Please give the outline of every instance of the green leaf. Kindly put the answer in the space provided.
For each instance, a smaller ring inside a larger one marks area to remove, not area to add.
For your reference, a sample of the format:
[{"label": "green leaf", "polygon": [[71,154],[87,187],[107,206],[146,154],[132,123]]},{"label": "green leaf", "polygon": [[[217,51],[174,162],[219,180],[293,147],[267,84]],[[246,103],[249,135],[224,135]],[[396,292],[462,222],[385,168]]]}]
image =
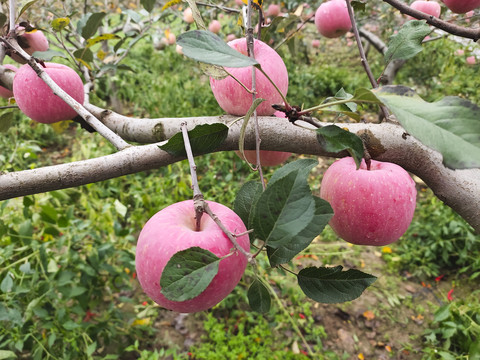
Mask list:
[{"label": "green leaf", "polygon": [[77,49],[73,54],[76,59],[78,59],[82,60],[87,63],[93,62],[94,57],[92,51],[88,48],[83,48],[81,49]]},{"label": "green leaf", "polygon": [[5,14],[1,13],[0,14],[0,27],[4,27],[2,26],[6,23],[7,19],[7,16]]},{"label": "green leaf", "polygon": [[60,31],[62,30],[70,24],[70,18],[66,17],[61,17],[63,18],[57,18],[53,20],[52,20],[51,24],[52,28],[56,31]]},{"label": "green leaf", "polygon": [[289,242],[276,248],[267,247],[267,252],[271,266],[274,267],[284,263],[287,263],[308,246],[323,230],[330,220],[333,215],[333,210],[328,202],[318,197],[314,197],[315,205],[315,211],[314,216],[309,224]]},{"label": "green leaf", "polygon": [[372,91],[368,89],[364,88],[359,88],[357,89],[356,89],[352,98],[349,98],[350,101],[358,104],[363,103],[367,103],[381,105],[382,103]]},{"label": "green leaf", "polygon": [[356,0],[352,0],[351,3],[352,7],[355,12],[365,11],[366,9],[366,2],[364,1]]},{"label": "green leaf", "polygon": [[247,294],[249,304],[252,310],[261,313],[267,313],[270,309],[271,303],[271,299],[270,294],[268,290],[262,282],[257,279],[255,279],[249,288]]},{"label": "green leaf", "polygon": [[16,354],[13,352],[9,350],[0,350],[0,360],[15,358],[17,358]]},{"label": "green leaf", "polygon": [[299,177],[302,178],[307,179],[309,174],[314,167],[318,165],[318,161],[314,159],[300,159],[289,163],[276,170],[272,176],[269,181],[268,186],[270,186],[290,173],[299,170]]},{"label": "green leaf", "polygon": [[156,0],[141,0],[140,2],[143,7],[144,7],[147,12],[151,12],[153,10]]},{"label": "green leaf", "polygon": [[95,342],[91,343],[93,344],[88,345],[87,350],[86,352],[89,357],[94,353],[97,347],[97,343]]},{"label": "green leaf", "polygon": [[385,54],[385,62],[387,63],[394,60],[405,60],[413,57],[423,50],[422,43],[423,39],[431,32],[429,25],[423,20],[413,20],[405,23],[396,35],[392,36],[388,44],[388,48]]},{"label": "green leaf", "polygon": [[446,304],[438,309],[435,313],[433,322],[441,322],[446,320],[450,315],[450,304]]},{"label": "green leaf", "polygon": [[168,299],[174,301],[184,301],[192,299],[198,296],[206,289],[218,272],[219,264],[221,259],[209,251],[198,247],[192,247],[185,250],[175,253],[170,259],[163,270],[160,281],[161,293]]},{"label": "green leaf", "polygon": [[333,268],[317,267],[310,267],[301,270],[297,276],[299,285],[304,293],[309,297],[314,300],[321,303],[339,303],[353,300],[359,297],[365,289],[375,281],[376,277],[354,269],[342,271],[342,266],[338,266]]},{"label": "green leaf", "polygon": [[63,326],[66,330],[70,331],[81,327],[81,325],[74,322],[75,321],[69,320],[64,323],[63,322]]},{"label": "green leaf", "polygon": [[260,196],[263,190],[261,183],[257,181],[252,180],[244,184],[237,193],[234,203],[234,211],[242,220],[244,224],[248,226],[250,213],[252,212],[252,208]]},{"label": "green leaf", "polygon": [[4,278],[0,284],[0,289],[3,293],[7,293],[12,291],[14,283],[12,277],[13,276],[9,273],[7,273],[7,274]]},{"label": "green leaf", "polygon": [[252,226],[255,230],[255,235],[266,242],[271,247],[277,247],[288,243],[306,227],[313,219],[315,212],[315,203],[307,182],[301,175],[300,170],[295,170],[284,177],[267,186],[266,190],[261,194],[252,213]]},{"label": "green leaf", "polygon": [[17,20],[18,19],[32,6],[37,2],[40,0],[33,0],[28,2],[21,8],[21,9],[18,14]]},{"label": "green leaf", "polygon": [[85,24],[82,29],[81,34],[84,39],[88,39],[92,37],[97,31],[100,26],[101,26],[103,19],[106,15],[106,13],[104,12],[97,12],[99,13],[94,13],[89,16]]},{"label": "green leaf", "polygon": [[127,207],[123,204],[117,199],[116,199],[114,203],[114,206],[116,211],[120,216],[125,217],[125,216],[127,212]]},{"label": "green leaf", "polygon": [[229,46],[218,36],[208,31],[200,30],[194,30],[182,34],[177,38],[177,42],[182,48],[184,55],[198,61],[214,65],[230,67],[246,67],[260,64],[256,60],[242,54]]},{"label": "green leaf", "polygon": [[[210,124],[198,125],[193,129],[188,132],[190,142],[193,154],[197,155],[214,151],[226,138],[228,134],[228,128],[226,125],[219,123]],[[170,138],[166,144],[159,146],[159,148],[175,156],[186,156],[185,146],[182,133],[180,132]]]},{"label": "green leaf", "polygon": [[425,145],[440,152],[443,157],[443,164],[447,167],[454,169],[480,168],[480,107],[462,98],[450,96],[433,103],[424,102],[413,90],[403,86],[385,86],[374,91],[376,95],[381,99],[396,117],[406,131]]},{"label": "green leaf", "polygon": [[31,55],[40,60],[46,61],[50,61],[55,57],[57,57],[66,58],[66,57],[62,52],[54,50],[49,50],[45,51],[36,51]]},{"label": "green leaf", "polygon": [[345,150],[353,157],[358,168],[363,157],[364,149],[362,139],[355,134],[347,130],[345,130],[335,125],[328,125],[317,129],[317,140],[324,151],[333,153],[337,153]]},{"label": "green leaf", "polygon": [[88,48],[100,42],[105,41],[116,39],[117,39],[121,38],[117,35],[115,34],[103,34],[87,40],[87,48]]},{"label": "green leaf", "polygon": [[7,111],[9,112],[2,113],[0,116],[0,132],[5,132],[12,126],[14,118],[14,113],[11,111]]}]

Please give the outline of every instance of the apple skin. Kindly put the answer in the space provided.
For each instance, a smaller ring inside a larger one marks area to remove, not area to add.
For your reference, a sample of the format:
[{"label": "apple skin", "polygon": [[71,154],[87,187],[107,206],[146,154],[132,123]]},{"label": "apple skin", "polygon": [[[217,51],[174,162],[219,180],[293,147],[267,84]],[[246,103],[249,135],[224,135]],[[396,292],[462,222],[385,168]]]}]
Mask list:
[{"label": "apple skin", "polygon": [[[439,18],[441,12],[441,8],[440,4],[434,1],[419,0],[415,0],[410,6],[412,9],[417,10],[432,16]],[[409,20],[415,19],[414,17],[408,16]]]},{"label": "apple skin", "polygon": [[[1,86],[0,87],[0,97],[7,98],[7,99],[12,97],[14,96],[13,91]],[[18,69],[17,67],[11,64],[4,64],[3,66],[8,69],[14,71],[15,73]]]},{"label": "apple skin", "polygon": [[480,0],[442,0],[443,2],[452,12],[462,14],[480,7]]},{"label": "apple skin", "polygon": [[352,26],[348,12],[347,5],[345,0],[329,0],[331,1],[324,2],[320,5],[315,14],[315,24],[320,34],[328,38],[336,38],[342,36],[350,30]]},{"label": "apple skin", "polygon": [[186,8],[183,12],[183,18],[185,22],[190,23],[190,24],[194,22],[194,20],[193,13],[191,8]]},{"label": "apple skin", "polygon": [[221,28],[221,23],[217,20],[212,20],[209,25],[208,28],[212,33],[218,34],[220,32]]},{"label": "apple skin", "polygon": [[270,4],[268,7],[266,14],[267,16],[272,17],[276,17],[280,15],[281,11],[281,9],[279,5],[277,4]]},{"label": "apple skin", "polygon": [[[252,104],[252,95],[247,91],[230,76],[221,80],[210,78],[210,83],[212,91],[219,105],[226,113],[239,116],[245,115]],[[286,95],[288,90],[288,74],[287,69],[282,59],[274,49],[260,40],[254,39],[254,46],[255,58],[261,65],[263,69],[275,83],[283,94]],[[260,71],[256,70],[256,82],[257,98],[267,99],[257,107],[257,115],[262,116],[271,116],[276,110],[271,106],[274,104],[282,104],[283,100],[274,87]],[[226,68],[226,70],[232,74],[248,88],[252,89],[252,71],[251,67],[246,67],[242,68]],[[247,56],[247,45],[245,37],[228,42],[229,46]]]},{"label": "apple skin", "polygon": [[[260,161],[263,166],[276,166],[285,162],[293,153],[287,152],[274,151],[264,150],[260,150]],[[252,164],[257,164],[256,154],[256,150],[244,150],[245,157],[248,162]],[[273,114],[277,117],[282,118],[286,118],[285,113],[280,111],[277,111]],[[234,152],[242,159],[244,159],[239,150]]]},{"label": "apple skin", "polygon": [[[30,32],[25,31],[25,27],[16,24],[16,32],[19,33],[18,38],[18,42],[22,49],[30,55],[31,55],[36,51],[47,51],[49,48],[49,43],[43,32],[40,30],[34,29]],[[11,56],[13,60],[23,64],[27,62],[16,54],[12,54]]]},{"label": "apple skin", "polygon": [[[201,231],[195,231],[194,207],[193,200],[187,200],[169,206],[158,212],[146,223],[141,232],[138,239],[135,259],[137,276],[143,290],[149,297],[161,306],[170,310],[183,313],[197,312],[209,309],[221,301],[231,292],[241,279],[247,265],[247,258],[238,251],[220,261],[218,273],[204,291],[193,299],[178,302],[169,300],[161,293],[160,280],[163,269],[172,256],[179,251],[192,247],[200,247],[213,253],[219,257],[223,257],[231,252],[234,246],[217,224],[206,213],[201,217]],[[209,206],[228,230],[235,234],[246,232],[246,228],[239,216],[229,208],[219,203],[208,201]],[[250,243],[248,234],[237,237],[237,241],[248,253],[250,250]]]},{"label": "apple skin", "polygon": [[415,183],[407,172],[397,164],[371,160],[371,169],[367,170],[364,160],[357,171],[353,158],[349,157],[335,161],[327,170],[322,179],[320,196],[330,203],[335,213],[329,224],[338,236],[348,242],[355,244],[381,246],[389,244],[399,239],[407,229],[412,219],[416,204],[416,190]]},{"label": "apple skin", "polygon": [[[21,111],[26,115],[35,121],[42,123],[54,123],[59,121],[72,119],[78,114],[50,89],[28,64],[20,66],[15,75],[13,83],[13,91],[16,102]],[[82,80],[76,72],[68,66],[60,64],[46,62],[44,70],[52,79],[59,86],[79,103],[83,105],[84,99],[84,89]]]}]

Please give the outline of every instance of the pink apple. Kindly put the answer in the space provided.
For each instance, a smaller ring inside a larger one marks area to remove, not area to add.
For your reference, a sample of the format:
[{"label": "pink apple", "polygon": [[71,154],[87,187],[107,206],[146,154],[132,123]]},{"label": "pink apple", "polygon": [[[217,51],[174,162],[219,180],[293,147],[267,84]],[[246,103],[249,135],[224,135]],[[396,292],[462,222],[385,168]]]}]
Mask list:
[{"label": "pink apple", "polygon": [[220,32],[221,28],[221,23],[217,20],[212,20],[209,25],[208,27],[209,31],[214,32],[212,33],[218,34]]},{"label": "pink apple", "polygon": [[[420,0],[415,0],[410,6],[412,9],[420,11],[427,14],[438,18],[439,17],[441,12],[441,8],[440,4],[434,1]],[[408,16],[410,20],[415,18]]]},{"label": "pink apple", "polygon": [[[195,231],[194,206],[192,200],[186,200],[169,206],[158,212],[146,223],[141,232],[138,239],[135,259],[137,276],[143,290],[149,297],[161,306],[167,309],[184,313],[203,311],[212,307],[225,298],[235,287],[244,273],[247,263],[246,257],[238,251],[217,224],[206,214],[202,215],[200,231]],[[234,253],[220,261],[218,272],[207,288],[199,295],[193,299],[182,301],[170,301],[161,293],[160,280],[164,267],[174,254],[191,247],[199,247],[207,250],[219,257],[223,257],[234,251]],[[209,206],[228,230],[235,234],[243,233],[247,230],[238,215],[224,205],[208,201]],[[248,252],[251,248],[248,234],[237,237],[238,244]]]},{"label": "pink apple", "polygon": [[364,161],[357,171],[353,158],[347,157],[336,161],[328,168],[323,177],[320,196],[329,202],[334,211],[334,215],[329,224],[339,237],[353,244],[383,246],[391,243],[399,239],[407,229],[412,219],[416,204],[416,192],[415,183],[407,172],[396,164],[371,160],[371,169],[368,171]]},{"label": "pink apple", "polygon": [[226,38],[226,41],[229,42],[235,40],[237,38],[235,34],[228,34]]},{"label": "pink apple", "polygon": [[462,14],[480,7],[480,0],[442,0],[444,3],[452,12]]},{"label": "pink apple", "polygon": [[[24,23],[25,26],[17,25],[15,29],[17,34],[17,39],[19,44],[22,48],[26,52],[31,55],[36,51],[46,51],[49,49],[49,45],[48,41],[43,32],[32,27]],[[25,63],[25,61],[16,54],[12,54],[11,58],[20,63]]]},{"label": "pink apple", "polygon": [[346,0],[330,0],[322,3],[315,13],[315,24],[320,34],[328,38],[334,38],[342,36],[352,28],[351,23],[346,3]]},{"label": "pink apple", "polygon": [[276,17],[280,15],[281,9],[279,5],[275,4],[270,4],[268,7],[266,14],[267,16],[272,17]]},{"label": "pink apple", "polygon": [[[19,68],[14,78],[13,85],[13,91],[16,102],[21,111],[30,118],[41,123],[52,123],[64,120],[68,120],[76,117],[77,113],[52,91],[27,63]],[[44,71],[52,78],[54,82],[58,85],[79,103],[83,105],[84,99],[84,93],[83,82],[77,73],[72,69],[65,65],[53,63],[45,63]]]},{"label": "pink apple", "polygon": [[319,48],[320,46],[320,40],[316,39],[313,39],[311,43],[312,47],[315,48]]},{"label": "pink apple", "polygon": [[183,18],[185,22],[189,23],[193,23],[194,21],[192,10],[191,8],[186,8],[183,12]]},{"label": "pink apple", "polygon": [[176,35],[174,33],[170,32],[169,31],[168,36],[166,39],[167,39],[167,43],[170,45],[172,45],[176,43]]},{"label": "pink apple", "polygon": [[476,64],[476,60],[475,56],[468,56],[467,58],[466,56],[466,60],[465,58],[467,64],[470,65],[474,65]]},{"label": "pink apple", "polygon": [[245,5],[244,4],[242,0],[235,0],[236,5],[241,6]]},{"label": "pink apple", "polygon": [[[276,166],[285,162],[293,153],[288,152],[284,152],[264,150],[260,150],[260,161],[262,166]],[[244,150],[244,154],[247,161],[251,164],[257,164],[256,150]],[[281,118],[286,118],[285,113],[279,111],[274,112],[274,116]],[[243,159],[243,157],[239,151],[235,151],[238,156]]]},{"label": "pink apple", "polygon": [[[0,97],[7,98],[7,99],[13,97],[13,91],[8,89],[1,86],[0,87]],[[18,70],[16,66],[9,64],[4,64],[3,66],[6,68],[15,72]]]},{"label": "pink apple", "polygon": [[[212,91],[220,107],[226,112],[233,115],[241,116],[246,114],[252,103],[252,94],[247,91],[230,76],[221,80],[210,79],[210,83]],[[256,60],[261,64],[262,68],[286,97],[288,89],[288,75],[286,67],[282,59],[275,50],[260,40],[254,40],[254,51]],[[272,107],[273,104],[279,104],[283,103],[283,99],[272,84],[268,80],[259,70],[256,70],[256,82],[257,98],[267,99],[257,107],[257,114],[261,116],[267,116],[271,115],[276,111]],[[252,71],[251,67],[245,67],[243,68],[226,68],[229,72],[250,89],[252,88]],[[247,44],[245,38],[239,38],[228,43],[229,46],[247,56]]]}]

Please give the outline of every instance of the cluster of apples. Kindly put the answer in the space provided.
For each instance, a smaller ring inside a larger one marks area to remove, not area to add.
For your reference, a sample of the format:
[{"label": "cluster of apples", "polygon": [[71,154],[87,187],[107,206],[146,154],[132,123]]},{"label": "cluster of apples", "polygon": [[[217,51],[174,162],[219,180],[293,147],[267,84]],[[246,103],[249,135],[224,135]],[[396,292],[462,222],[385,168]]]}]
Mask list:
[{"label": "cluster of apples", "polygon": [[[462,14],[467,13],[475,9],[480,7],[480,0],[442,0],[446,7],[451,11],[455,13]],[[422,12],[435,17],[440,17],[441,10],[441,6],[438,2],[434,1],[426,0],[414,0],[410,6],[411,8]]]},{"label": "cluster of apples", "polygon": [[[21,65],[20,68],[10,64],[4,64],[5,67],[15,72],[13,83],[13,91],[2,87],[0,89],[0,96],[7,98],[14,97],[17,105],[22,112],[33,120],[42,123],[54,123],[59,121],[72,119],[77,115],[75,111],[53,92],[28,64]],[[83,105],[84,95],[83,83],[79,75],[72,69],[65,65],[47,62],[43,64],[44,70],[52,79],[59,86],[77,101]],[[21,47],[30,55],[37,51],[46,51],[49,47],[49,43],[42,31],[20,24],[16,28],[18,42]],[[16,54],[10,54],[13,59],[23,63],[24,61]]]}]

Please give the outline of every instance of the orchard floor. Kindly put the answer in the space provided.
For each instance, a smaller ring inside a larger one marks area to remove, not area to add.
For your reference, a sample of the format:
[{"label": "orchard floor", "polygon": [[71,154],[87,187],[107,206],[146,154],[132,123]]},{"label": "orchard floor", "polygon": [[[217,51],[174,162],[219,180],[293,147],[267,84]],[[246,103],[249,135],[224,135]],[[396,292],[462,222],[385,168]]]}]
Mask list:
[{"label": "orchard floor", "polygon": [[[353,260],[344,257],[343,266],[354,267],[378,276],[378,280],[356,300],[343,304],[320,304],[312,302],[312,310],[313,326],[323,326],[327,335],[322,341],[324,352],[319,352],[306,358],[324,359],[422,359],[423,336],[433,318],[433,313],[437,307],[442,305],[451,284],[444,278],[440,282],[426,283],[411,277],[407,274],[395,274],[385,272],[386,264],[378,249],[363,247],[360,254],[356,252]],[[192,345],[199,345],[204,339],[205,331],[202,324],[205,317],[201,314],[180,314],[161,310],[154,324],[156,330],[155,347],[176,348],[181,352],[189,352]],[[299,354],[306,353],[306,347],[299,341],[292,341],[289,348],[284,350]],[[293,339],[294,332],[288,327],[276,336]],[[229,315],[222,309],[214,311],[220,317]],[[307,258],[300,260],[303,267],[313,260]],[[303,333],[302,322],[298,321],[299,328]],[[311,326],[312,323],[303,322],[303,326]],[[341,247],[352,248],[347,244]],[[192,356],[193,360],[199,358]]]}]

